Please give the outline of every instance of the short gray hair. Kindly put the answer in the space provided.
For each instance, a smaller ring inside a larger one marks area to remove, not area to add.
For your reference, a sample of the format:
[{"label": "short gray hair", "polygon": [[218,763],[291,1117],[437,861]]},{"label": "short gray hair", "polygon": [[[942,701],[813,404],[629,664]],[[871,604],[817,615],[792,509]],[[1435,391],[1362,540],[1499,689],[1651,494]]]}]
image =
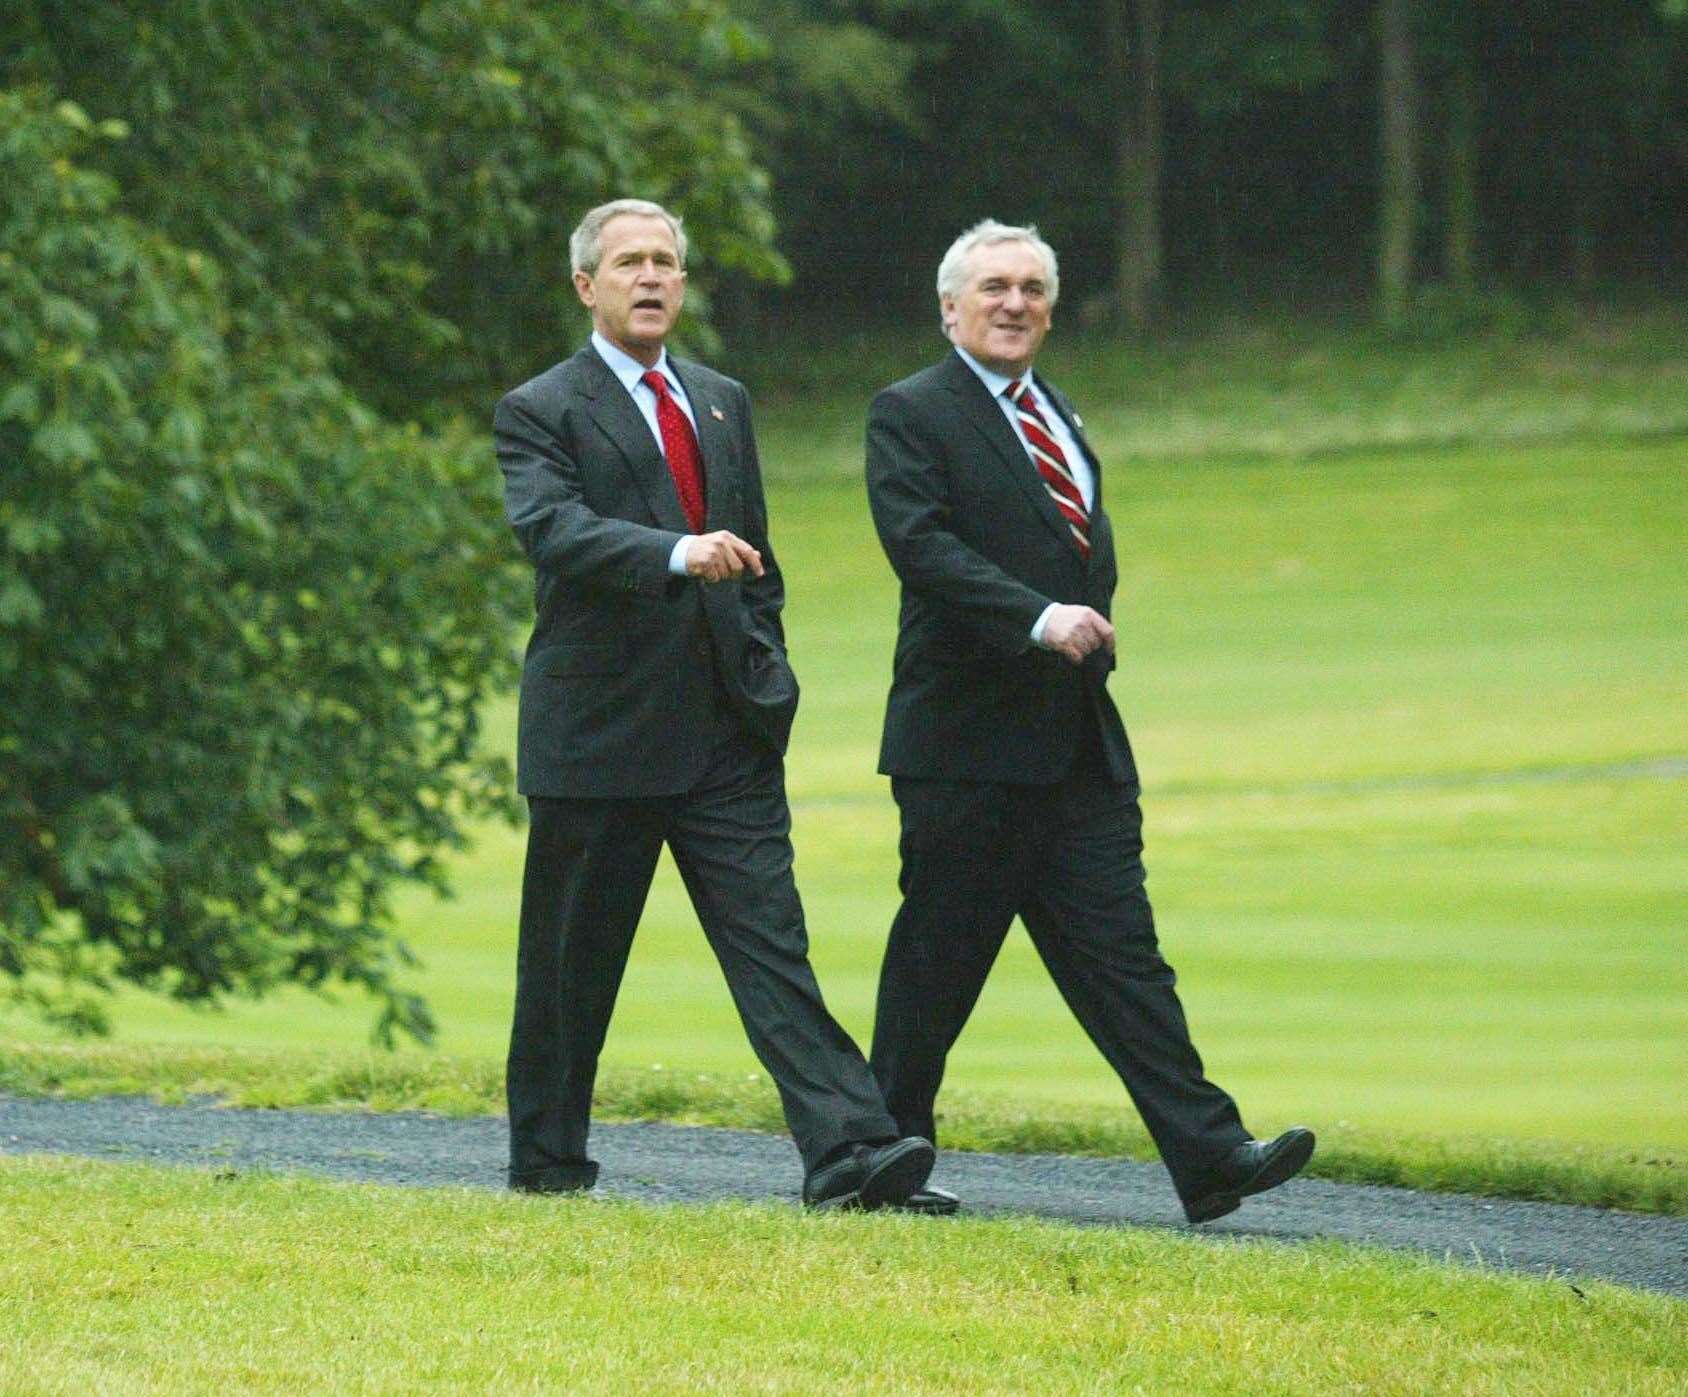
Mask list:
[{"label": "short gray hair", "polygon": [[665,221],[674,235],[681,269],[686,266],[688,242],[681,219],[655,202],[633,198],[622,198],[594,207],[585,214],[571,235],[569,243],[571,272],[595,275],[601,260],[603,228],[615,217],[629,215],[656,217]]},{"label": "short gray hair", "polygon": [[939,298],[954,297],[960,294],[966,284],[966,262],[972,251],[981,246],[1010,242],[1025,242],[1037,252],[1045,266],[1049,302],[1052,306],[1058,298],[1059,282],[1057,258],[1051,246],[1042,239],[1035,225],[1019,226],[1009,225],[987,218],[962,233],[952,244],[939,264],[936,283]]}]

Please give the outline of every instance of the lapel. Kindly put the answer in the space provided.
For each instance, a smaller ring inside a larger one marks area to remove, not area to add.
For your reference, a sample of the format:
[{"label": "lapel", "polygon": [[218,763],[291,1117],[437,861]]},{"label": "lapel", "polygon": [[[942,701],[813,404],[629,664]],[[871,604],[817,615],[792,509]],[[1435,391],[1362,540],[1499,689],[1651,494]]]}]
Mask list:
[{"label": "lapel", "polygon": [[691,532],[668,469],[649,427],[631,397],[589,342],[576,356],[582,369],[577,390],[589,402],[588,414],[624,458],[655,519],[662,528],[679,533]]},{"label": "lapel", "polygon": [[964,418],[992,448],[996,460],[1022,490],[1032,506],[1063,546],[1077,557],[1081,557],[1068,525],[1053,501],[1029,455],[1001,409],[981,380],[958,354],[952,353],[946,361],[943,386],[961,400]]},{"label": "lapel", "polygon": [[680,360],[671,353],[668,360],[670,368],[681,383],[696,419],[697,433],[705,476],[706,531],[722,527],[741,527],[735,520],[718,520],[718,513],[737,492],[728,487],[733,460],[728,422],[724,416],[717,418],[716,411],[726,411],[722,406],[723,395],[707,388],[701,380],[697,365]]}]

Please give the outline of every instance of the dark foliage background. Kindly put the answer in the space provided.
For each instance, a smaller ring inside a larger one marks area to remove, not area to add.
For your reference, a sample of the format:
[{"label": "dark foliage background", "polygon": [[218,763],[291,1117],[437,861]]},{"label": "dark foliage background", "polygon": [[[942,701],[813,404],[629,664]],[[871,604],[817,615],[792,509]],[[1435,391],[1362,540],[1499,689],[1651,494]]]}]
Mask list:
[{"label": "dark foliage background", "polygon": [[[800,307],[893,303],[900,312],[927,306],[935,261],[959,229],[983,215],[1037,223],[1063,254],[1063,284],[1096,320],[1111,315],[1129,190],[1121,185],[1118,119],[1134,90],[1107,67],[1105,30],[1112,11],[1137,24],[1143,0],[1094,0],[1054,7],[1023,0],[874,0],[811,7],[870,21],[901,48],[908,72],[897,104],[860,102],[834,119],[779,130],[769,144],[782,249],[796,271],[791,296]],[[1446,238],[1454,157],[1467,145],[1474,168],[1476,291],[1546,292],[1680,284],[1688,261],[1688,23],[1675,0],[1522,0],[1390,0],[1405,9],[1417,88],[1417,186],[1413,280],[1429,287],[1451,280]],[[1373,0],[1184,0],[1163,7],[1155,79],[1162,107],[1159,241],[1165,258],[1167,308],[1363,304],[1373,291],[1380,210],[1378,4]],[[1469,72],[1475,112],[1468,136],[1455,131],[1457,78]]]}]

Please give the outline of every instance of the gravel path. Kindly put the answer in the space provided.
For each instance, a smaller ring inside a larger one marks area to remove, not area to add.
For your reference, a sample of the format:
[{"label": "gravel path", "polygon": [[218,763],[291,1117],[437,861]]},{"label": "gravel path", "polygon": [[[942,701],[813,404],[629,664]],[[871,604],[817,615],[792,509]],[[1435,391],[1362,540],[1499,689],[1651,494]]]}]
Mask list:
[{"label": "gravel path", "polygon": [[[407,1185],[502,1187],[507,1134],[502,1118],[449,1119],[414,1113],[329,1113],[225,1108],[209,1103],[171,1107],[132,1097],[74,1101],[0,1096],[0,1154],[65,1154],[160,1164],[304,1172],[357,1181]],[[1321,1237],[1415,1251],[1456,1262],[1574,1278],[1586,1276],[1688,1297],[1688,1219],[1652,1217],[1574,1206],[1507,1201],[1302,1179],[1245,1202],[1242,1210],[1200,1232],[1296,1241]],[[749,1132],[648,1124],[594,1125],[593,1152],[603,1165],[600,1192],[650,1202],[700,1202],[724,1199],[796,1201],[801,1169],[788,1140]],[[942,1153],[934,1180],[963,1196],[966,1215],[1026,1214],[1087,1225],[1185,1227],[1167,1178],[1158,1165],[1057,1156]]]}]

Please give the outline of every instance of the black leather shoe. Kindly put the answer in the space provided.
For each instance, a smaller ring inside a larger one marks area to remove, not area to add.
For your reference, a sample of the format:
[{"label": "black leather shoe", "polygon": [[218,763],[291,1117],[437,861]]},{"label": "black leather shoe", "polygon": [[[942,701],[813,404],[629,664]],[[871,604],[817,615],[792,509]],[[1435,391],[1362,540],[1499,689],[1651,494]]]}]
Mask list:
[{"label": "black leather shoe", "polygon": [[1315,1135],[1310,1129],[1295,1126],[1269,1142],[1249,1141],[1234,1148],[1216,1171],[1222,1182],[1220,1187],[1186,1202],[1184,1207],[1190,1223],[1207,1223],[1235,1211],[1244,1197],[1260,1193],[1284,1183],[1301,1171],[1314,1153]]},{"label": "black leather shoe", "polygon": [[511,1169],[508,1176],[509,1187],[512,1191],[541,1194],[577,1192],[593,1189],[598,1176],[599,1166],[595,1161],[581,1161],[519,1172]]},{"label": "black leather shoe", "polygon": [[960,1206],[960,1200],[956,1195],[942,1188],[928,1186],[914,1190],[901,1204],[891,1205],[892,1210],[919,1215],[946,1216],[955,1214]]},{"label": "black leather shoe", "polygon": [[842,1157],[811,1172],[803,1184],[803,1205],[817,1209],[873,1209],[902,1204],[924,1184],[936,1157],[933,1145],[920,1137],[909,1137],[882,1145],[853,1144]]}]

